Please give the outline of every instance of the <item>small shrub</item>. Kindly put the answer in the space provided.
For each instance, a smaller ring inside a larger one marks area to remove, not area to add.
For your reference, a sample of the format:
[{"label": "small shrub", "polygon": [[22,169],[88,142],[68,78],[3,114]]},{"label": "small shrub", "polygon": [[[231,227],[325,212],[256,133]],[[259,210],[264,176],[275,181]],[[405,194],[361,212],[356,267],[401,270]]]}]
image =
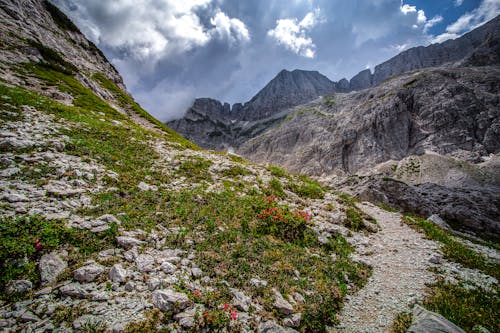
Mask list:
[{"label": "small shrub", "polygon": [[392,326],[391,333],[406,333],[408,329],[411,325],[413,318],[412,313],[402,312],[397,315],[393,322]]},{"label": "small shrub", "polygon": [[304,242],[306,228],[311,216],[303,211],[298,211],[292,212],[286,207],[277,207],[273,197],[267,197],[268,208],[262,210],[256,217],[262,222],[258,228],[259,232],[263,234],[269,234],[288,242]]},{"label": "small shrub", "polygon": [[299,176],[299,183],[295,183],[291,182],[288,183],[287,188],[301,197],[305,198],[316,199],[320,199],[324,197],[324,190],[322,186],[316,181],[309,178],[305,176]]},{"label": "small shrub", "polygon": [[179,171],[185,176],[197,180],[201,180],[209,178],[208,170],[212,164],[212,162],[203,158],[199,157],[193,158],[182,162],[179,167]]},{"label": "small shrub", "polygon": [[273,195],[281,198],[285,196],[285,194],[281,183],[279,179],[275,178],[271,179],[267,187],[264,191],[267,195]]},{"label": "small shrub", "polygon": [[267,168],[269,172],[270,171],[273,176],[278,177],[288,177],[288,175],[284,169],[277,166],[270,166]]},{"label": "small shrub", "polygon": [[323,99],[327,107],[332,108],[335,104],[335,100],[334,96],[323,96]]},{"label": "small shrub", "polygon": [[231,177],[244,176],[250,174],[250,171],[247,169],[238,165],[237,166],[233,166],[227,169],[222,170],[222,175],[226,177]]}]

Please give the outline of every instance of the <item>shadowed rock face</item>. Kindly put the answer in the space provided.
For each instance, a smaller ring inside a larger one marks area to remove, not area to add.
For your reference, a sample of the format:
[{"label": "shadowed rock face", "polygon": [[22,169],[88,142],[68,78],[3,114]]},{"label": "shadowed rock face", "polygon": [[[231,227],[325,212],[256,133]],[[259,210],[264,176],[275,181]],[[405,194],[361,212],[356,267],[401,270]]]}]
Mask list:
[{"label": "shadowed rock face", "polygon": [[294,172],[321,175],[354,173],[389,160],[399,160],[410,155],[418,155],[428,150],[444,155],[454,156],[470,161],[478,161],[480,157],[500,152],[500,115],[498,111],[500,80],[500,70],[496,67],[437,69],[406,74],[371,89],[356,93],[336,94],[334,104],[331,108],[321,99],[301,107],[280,126],[243,144],[238,151],[243,155],[255,161],[279,164]]},{"label": "shadowed rock face", "polygon": [[238,145],[270,128],[283,118],[283,111],[290,108],[310,101],[318,97],[338,90],[345,91],[345,82],[336,84],[323,75],[315,71],[305,71],[299,70],[289,71],[283,70],[248,102],[244,104],[236,103],[230,108],[229,104],[208,98],[200,98],[195,100],[182,119],[171,121],[166,124],[202,147],[219,150]]}]

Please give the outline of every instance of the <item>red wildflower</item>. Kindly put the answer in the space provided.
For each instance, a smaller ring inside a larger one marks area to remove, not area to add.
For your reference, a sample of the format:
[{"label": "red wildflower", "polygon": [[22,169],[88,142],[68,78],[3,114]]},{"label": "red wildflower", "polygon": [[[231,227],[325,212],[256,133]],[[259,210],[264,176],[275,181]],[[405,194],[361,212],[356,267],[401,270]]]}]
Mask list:
[{"label": "red wildflower", "polygon": [[35,249],[39,250],[43,247],[42,246],[39,239],[37,237],[35,240]]},{"label": "red wildflower", "polygon": [[196,290],[193,292],[193,296],[196,297],[200,297],[202,293],[200,292],[202,291]]},{"label": "red wildflower", "polygon": [[235,310],[231,310],[231,314],[230,314],[232,319],[235,320],[237,320],[237,312]]},{"label": "red wildflower", "polygon": [[223,310],[226,310],[230,308],[230,305],[227,303],[226,302],[223,306]]}]

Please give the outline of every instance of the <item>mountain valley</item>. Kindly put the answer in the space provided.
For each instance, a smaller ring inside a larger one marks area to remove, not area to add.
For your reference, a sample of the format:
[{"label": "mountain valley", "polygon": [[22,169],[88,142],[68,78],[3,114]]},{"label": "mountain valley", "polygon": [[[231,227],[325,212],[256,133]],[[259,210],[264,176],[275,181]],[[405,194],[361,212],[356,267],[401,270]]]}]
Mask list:
[{"label": "mountain valley", "polygon": [[209,98],[196,99],[184,118],[165,125],[146,112],[130,95],[118,71],[72,21],[51,2],[39,0],[0,0],[0,330],[9,332],[430,332],[500,332],[498,286],[500,258],[498,243],[500,206],[500,141],[498,31],[499,17],[464,36],[467,48],[461,39],[430,47],[440,56],[430,56],[424,48],[413,49],[376,68],[374,74],[365,72],[348,81],[333,82],[316,71],[283,71],[247,103],[230,106]]}]

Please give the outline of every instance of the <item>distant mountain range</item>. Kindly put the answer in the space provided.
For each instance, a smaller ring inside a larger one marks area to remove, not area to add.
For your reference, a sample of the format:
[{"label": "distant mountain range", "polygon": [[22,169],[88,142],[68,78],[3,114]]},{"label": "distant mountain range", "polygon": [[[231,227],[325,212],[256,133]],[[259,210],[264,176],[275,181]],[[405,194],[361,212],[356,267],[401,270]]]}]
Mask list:
[{"label": "distant mountain range", "polygon": [[368,69],[360,72],[349,81],[345,79],[335,82],[316,71],[295,70],[291,71],[283,70],[249,101],[243,104],[238,102],[232,106],[210,98],[202,98],[196,99],[183,118],[166,123],[190,140],[205,148],[220,150],[238,146],[277,124],[286,117],[287,112],[282,112],[328,94],[356,91],[372,87],[389,78],[409,71],[432,67],[476,66],[500,62],[500,43],[498,39],[499,16],[491,21],[457,39],[424,47],[416,47],[405,51],[377,66],[372,74]]}]

